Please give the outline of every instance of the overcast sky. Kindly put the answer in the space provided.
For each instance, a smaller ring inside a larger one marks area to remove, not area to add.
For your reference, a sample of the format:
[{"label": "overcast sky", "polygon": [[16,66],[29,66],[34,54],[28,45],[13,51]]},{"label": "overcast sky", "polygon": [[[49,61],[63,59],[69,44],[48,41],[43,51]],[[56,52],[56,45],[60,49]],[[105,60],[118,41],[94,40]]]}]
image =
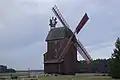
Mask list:
[{"label": "overcast sky", "polygon": [[108,58],[111,56],[112,50],[114,47],[114,43],[116,39],[120,36],[120,9],[119,11],[120,5],[120,0],[0,0],[0,64],[2,64],[6,65],[10,68],[14,68],[20,70],[31,68],[32,69],[43,69],[43,55],[46,51],[46,44],[45,39],[48,33],[49,29],[49,21],[50,17],[54,15],[51,9],[55,4],[57,5],[66,20],[73,30],[73,32],[85,12],[87,13],[90,19],[89,20],[85,26],[78,35],[79,40],[80,40],[87,50],[93,59],[102,58]]}]

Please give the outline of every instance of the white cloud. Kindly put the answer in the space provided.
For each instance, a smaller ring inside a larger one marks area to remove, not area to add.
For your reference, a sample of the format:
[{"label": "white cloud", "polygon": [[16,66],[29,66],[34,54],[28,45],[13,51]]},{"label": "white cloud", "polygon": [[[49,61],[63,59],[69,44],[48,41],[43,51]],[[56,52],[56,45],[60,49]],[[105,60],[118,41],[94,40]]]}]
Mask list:
[{"label": "white cloud", "polygon": [[[45,51],[46,53],[45,46],[45,35],[47,34],[48,26],[48,17],[49,15],[46,16],[46,14],[37,14],[31,13],[34,8],[38,8],[37,7],[33,7],[33,9],[29,9],[29,11],[25,11],[25,9],[23,5],[18,1],[20,0],[13,0],[9,2],[10,1],[4,0],[6,1],[0,1],[0,8],[0,12],[2,12],[0,15],[0,39],[1,37],[0,44],[0,64],[5,64],[9,66],[7,67],[12,67],[18,69],[27,69],[30,65],[31,67],[29,68],[36,69],[43,69],[43,64],[42,66],[43,57],[42,55]],[[48,9],[43,7],[39,7],[39,9],[43,9],[45,10],[45,13],[46,13],[50,10]],[[26,9],[31,7],[31,3],[30,6],[28,3],[28,7]],[[43,42],[41,43],[35,43],[37,42]],[[36,12],[34,13],[37,13],[37,10],[35,10]],[[42,13],[42,11],[40,10],[39,11]],[[29,4],[29,1],[28,2]],[[31,59],[32,58],[34,59]]]},{"label": "white cloud", "polygon": [[113,51],[113,47],[109,46],[107,47],[99,48],[90,52],[91,55],[93,59],[99,59],[97,58],[102,59],[108,58],[107,59],[111,57]]},{"label": "white cloud", "polygon": [[31,68],[32,69],[43,69],[43,53],[45,53],[46,49],[42,47],[46,47],[46,46],[45,42],[36,42],[27,46],[21,47],[23,48],[16,49],[9,51],[9,53],[7,52],[2,55],[6,57],[4,57],[0,56],[0,59],[3,61],[0,61],[1,64],[5,64],[8,65],[9,68],[12,68],[19,69],[19,70]]}]

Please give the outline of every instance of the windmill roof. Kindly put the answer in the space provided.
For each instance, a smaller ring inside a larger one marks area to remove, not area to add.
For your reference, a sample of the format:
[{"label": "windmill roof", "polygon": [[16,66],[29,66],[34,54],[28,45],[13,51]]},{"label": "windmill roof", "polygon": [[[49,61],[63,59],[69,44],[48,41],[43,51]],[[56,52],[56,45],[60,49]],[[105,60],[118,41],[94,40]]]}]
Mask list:
[{"label": "windmill roof", "polygon": [[73,33],[69,28],[65,27],[58,27],[56,28],[55,28],[49,31],[48,35],[46,39],[46,41],[52,40],[56,40],[64,38],[67,38],[65,37],[69,38]]}]

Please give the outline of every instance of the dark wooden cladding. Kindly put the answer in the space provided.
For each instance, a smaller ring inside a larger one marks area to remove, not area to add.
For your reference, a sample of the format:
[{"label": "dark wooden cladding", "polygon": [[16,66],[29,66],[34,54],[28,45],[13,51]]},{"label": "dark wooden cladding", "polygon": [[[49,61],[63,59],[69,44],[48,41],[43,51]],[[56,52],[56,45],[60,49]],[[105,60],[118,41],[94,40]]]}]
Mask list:
[{"label": "dark wooden cladding", "polygon": [[[58,58],[61,54],[67,43],[70,37],[70,34],[73,34],[70,29],[62,27],[63,28],[65,29],[59,29],[58,27],[58,30],[62,30],[58,32],[60,32],[62,33],[62,37],[59,33],[60,39],[59,39],[58,35],[56,40],[54,36],[53,38],[52,34],[53,32],[49,32],[49,35],[52,36],[52,38],[48,36],[47,40],[48,39],[47,41],[46,39],[47,43],[47,51],[44,55],[44,71],[45,73],[54,74],[52,73],[61,74],[75,74],[77,71],[77,50],[74,46],[73,44],[76,42],[76,38],[74,37],[72,41],[73,43],[72,42],[71,46],[68,51],[64,56],[64,60],[63,58],[60,62],[58,59]],[[56,31],[52,30],[55,32],[56,32],[57,32],[57,28],[56,30],[55,28]],[[55,37],[55,33],[54,34]]]}]

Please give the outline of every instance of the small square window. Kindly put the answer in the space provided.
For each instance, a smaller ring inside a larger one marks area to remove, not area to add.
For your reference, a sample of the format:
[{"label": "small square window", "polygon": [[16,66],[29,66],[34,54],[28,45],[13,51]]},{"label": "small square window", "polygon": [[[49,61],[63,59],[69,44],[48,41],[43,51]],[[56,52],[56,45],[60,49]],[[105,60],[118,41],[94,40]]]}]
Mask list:
[{"label": "small square window", "polygon": [[59,42],[56,40],[55,43],[56,44]]},{"label": "small square window", "polygon": [[57,53],[57,49],[55,49],[56,54]]}]

